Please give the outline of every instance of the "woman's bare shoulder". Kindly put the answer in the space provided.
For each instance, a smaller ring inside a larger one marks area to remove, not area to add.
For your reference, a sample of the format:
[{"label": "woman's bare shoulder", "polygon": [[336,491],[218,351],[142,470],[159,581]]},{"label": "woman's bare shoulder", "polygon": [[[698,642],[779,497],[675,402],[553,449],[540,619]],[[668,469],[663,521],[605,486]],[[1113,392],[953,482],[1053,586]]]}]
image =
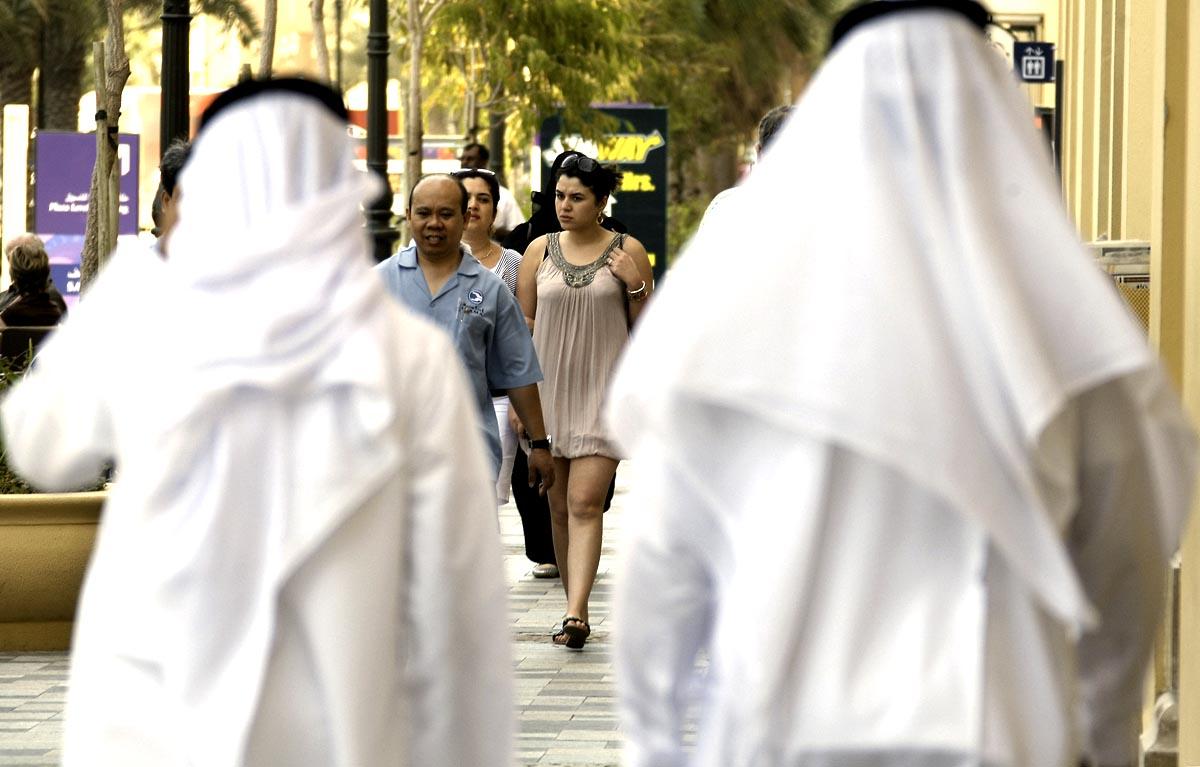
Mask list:
[{"label": "woman's bare shoulder", "polygon": [[529,243],[525,251],[525,256],[534,256],[541,257],[546,251],[548,240],[548,235],[540,235]]}]

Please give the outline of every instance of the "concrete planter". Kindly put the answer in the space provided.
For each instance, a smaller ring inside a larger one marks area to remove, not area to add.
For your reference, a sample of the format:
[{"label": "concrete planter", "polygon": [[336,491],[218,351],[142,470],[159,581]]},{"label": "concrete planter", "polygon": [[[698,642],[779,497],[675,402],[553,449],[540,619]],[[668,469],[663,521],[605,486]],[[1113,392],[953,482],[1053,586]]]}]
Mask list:
[{"label": "concrete planter", "polygon": [[0,651],[68,650],[80,590],[95,538],[106,493],[101,492],[0,495]]}]

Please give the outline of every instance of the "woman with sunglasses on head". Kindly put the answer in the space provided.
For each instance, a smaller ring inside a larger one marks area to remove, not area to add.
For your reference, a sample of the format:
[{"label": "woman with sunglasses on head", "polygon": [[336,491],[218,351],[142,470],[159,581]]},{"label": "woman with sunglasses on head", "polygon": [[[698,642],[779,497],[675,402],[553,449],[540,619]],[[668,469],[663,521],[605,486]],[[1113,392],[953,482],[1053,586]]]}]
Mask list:
[{"label": "woman with sunglasses on head", "polygon": [[573,155],[563,162],[555,178],[554,205],[562,230],[536,238],[527,249],[519,272],[518,297],[534,335],[534,342],[545,378],[540,388],[555,467],[561,478],[549,491],[555,553],[567,599],[567,613],[552,641],[574,649],[582,648],[590,632],[588,602],[598,568],[602,541],[603,504],[618,463],[616,447],[609,439],[600,415],[608,381],[623,346],[652,289],[652,272],[644,246],[631,236],[611,232],[601,225],[604,209],[621,176],[584,155]]},{"label": "woman with sunglasses on head", "polygon": [[[554,553],[550,511],[546,497],[525,483],[528,472],[527,458],[524,450],[516,450],[510,481],[512,496],[521,519],[524,536],[526,557],[536,564],[532,572],[534,578],[559,578],[559,571]],[[543,189],[532,193],[533,212],[529,219],[515,228],[503,241],[504,247],[523,253],[533,241],[544,234],[562,231],[555,208],[555,184],[561,165],[570,158],[582,154],[574,150],[566,150],[556,156],[546,174]],[[625,233],[629,229],[613,216],[606,216],[601,225],[613,232]],[[604,510],[608,510],[615,491],[615,475],[606,494]],[[519,423],[513,427],[519,432]]]},{"label": "woman with sunglasses on head", "polygon": [[[484,169],[463,168],[450,174],[461,181],[467,192],[468,204],[466,222],[462,241],[469,246],[474,257],[503,281],[512,293],[516,293],[518,271],[522,256],[519,252],[502,247],[494,238],[497,204],[499,197],[499,181],[494,172]],[[512,470],[517,447],[517,438],[509,417],[509,399],[507,395],[493,396],[493,402],[501,439],[501,465],[496,481],[496,496],[498,506],[507,503],[509,499]]]}]

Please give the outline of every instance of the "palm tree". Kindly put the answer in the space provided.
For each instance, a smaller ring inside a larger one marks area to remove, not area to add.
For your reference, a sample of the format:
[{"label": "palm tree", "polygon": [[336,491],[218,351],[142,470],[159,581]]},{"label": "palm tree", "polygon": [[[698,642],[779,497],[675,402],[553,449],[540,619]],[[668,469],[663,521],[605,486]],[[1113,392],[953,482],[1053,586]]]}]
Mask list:
[{"label": "palm tree", "polygon": [[277,0],[265,0],[264,7],[264,25],[262,39],[262,45],[260,53],[260,61],[259,76],[265,78],[270,77],[272,72],[274,49],[275,45],[277,14]]},{"label": "palm tree", "polygon": [[0,49],[6,52],[0,59],[0,103],[30,103],[33,65],[35,60],[38,31],[48,12],[46,3],[41,0],[0,0]]},{"label": "palm tree", "polygon": [[[33,72],[40,69],[42,101],[37,118],[39,127],[47,129],[74,130],[77,126],[78,103],[83,91],[85,71],[90,57],[91,43],[102,35],[107,15],[103,0],[0,0],[0,48],[6,52],[0,59],[0,104],[31,102],[31,85]],[[251,10],[240,0],[194,0],[192,11],[219,19],[229,28],[237,29],[245,44],[258,34],[257,23]],[[126,0],[125,13],[151,19],[161,12],[161,0]]]},{"label": "palm tree", "polygon": [[329,52],[324,21],[324,0],[310,0],[310,6],[313,29],[313,37],[318,73],[319,77],[326,83],[332,82]]}]

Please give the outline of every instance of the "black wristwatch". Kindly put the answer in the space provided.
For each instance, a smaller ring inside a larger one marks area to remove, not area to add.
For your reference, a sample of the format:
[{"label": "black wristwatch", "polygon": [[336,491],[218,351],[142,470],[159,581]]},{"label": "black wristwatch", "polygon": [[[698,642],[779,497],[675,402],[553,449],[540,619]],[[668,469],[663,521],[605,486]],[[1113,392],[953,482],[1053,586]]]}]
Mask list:
[{"label": "black wristwatch", "polygon": [[551,436],[547,435],[544,439],[530,440],[529,444],[531,450],[541,449],[550,450],[551,446]]}]

